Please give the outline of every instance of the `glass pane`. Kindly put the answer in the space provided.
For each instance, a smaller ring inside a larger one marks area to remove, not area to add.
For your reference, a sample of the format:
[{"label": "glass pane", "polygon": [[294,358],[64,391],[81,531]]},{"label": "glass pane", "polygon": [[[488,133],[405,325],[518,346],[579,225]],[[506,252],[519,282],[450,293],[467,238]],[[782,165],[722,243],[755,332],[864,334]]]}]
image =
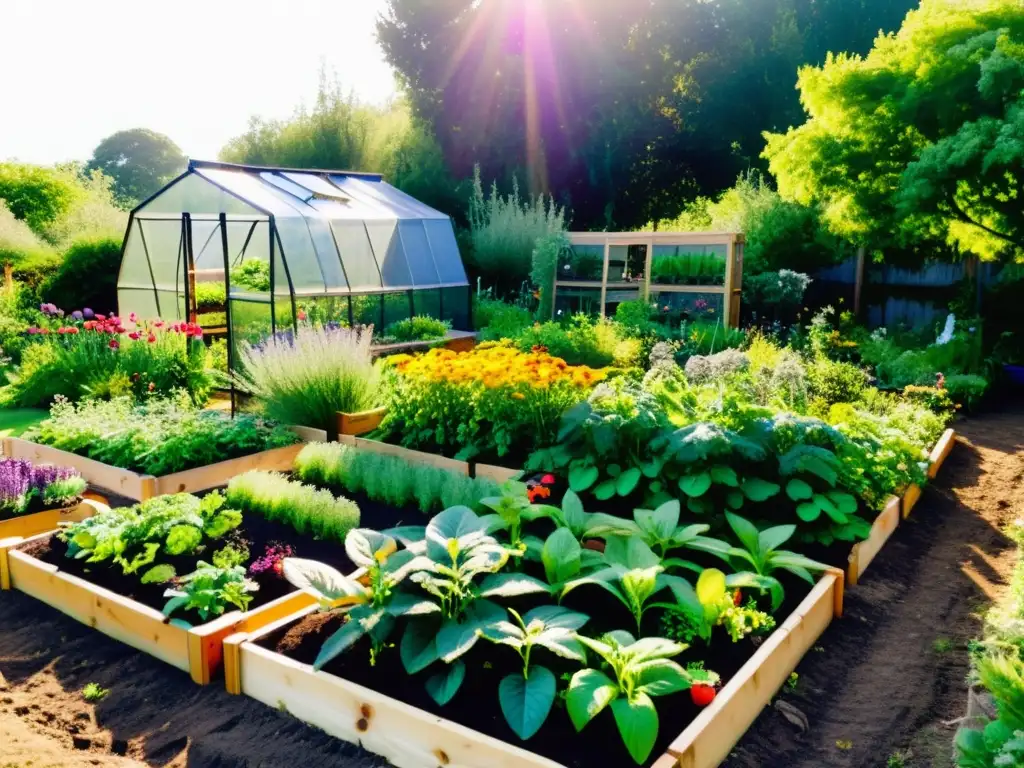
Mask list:
[{"label": "glass pane", "polygon": [[377,182],[370,182],[361,178],[362,185],[372,188],[379,199],[393,201],[411,210],[415,216],[426,219],[449,219],[447,215],[425,204],[397,188],[383,181]]},{"label": "glass pane", "polygon": [[[156,298],[153,290],[125,288],[119,288],[118,293],[118,305],[117,310],[122,316],[126,316],[133,311],[141,318],[147,319],[160,317],[157,307]],[[106,312],[114,308],[98,307],[93,311]],[[173,303],[169,308],[173,318]]]},{"label": "glass pane", "polygon": [[630,288],[618,289],[608,288],[606,292],[605,307],[605,314],[609,317],[614,317],[618,306],[622,302],[639,300],[640,296],[640,290],[638,285],[636,288]]},{"label": "glass pane", "polygon": [[384,304],[384,327],[380,329],[381,334],[389,326],[393,323],[409,318],[411,315],[411,309],[409,292],[404,292],[400,293],[394,293],[384,294],[383,298]]},{"label": "glass pane", "polygon": [[580,288],[560,286],[556,289],[555,300],[555,319],[563,319],[569,316],[580,312],[592,315],[599,315],[601,310],[601,288]]},{"label": "glass pane", "polygon": [[419,213],[413,208],[407,206],[403,201],[390,198],[382,194],[379,189],[380,182],[368,181],[354,177],[331,175],[331,180],[347,195],[356,203],[368,208],[379,211],[379,216],[383,218],[419,218]]},{"label": "glass pane", "polygon": [[135,287],[152,289],[152,278],[150,273],[139,227],[141,223],[137,219],[133,224],[124,247],[124,254],[120,268],[118,282],[119,287]]},{"label": "glass pane", "polygon": [[300,323],[308,323],[317,327],[330,324],[348,327],[349,323],[349,296],[330,296],[322,297],[305,298],[297,301],[297,311]]},{"label": "glass pane", "polygon": [[182,243],[182,225],[181,220],[139,221],[142,237],[149,254],[153,272],[153,277],[158,288],[174,290],[180,289],[184,274]]},{"label": "glass pane", "polygon": [[559,256],[558,262],[557,279],[562,280],[600,281],[602,277],[604,250],[604,245],[572,245],[567,249],[563,250]]},{"label": "glass pane", "polygon": [[608,283],[614,283],[642,281],[646,264],[647,245],[612,245],[609,249]]},{"label": "glass pane", "polygon": [[331,231],[329,222],[316,216],[309,216],[306,220],[316,252],[327,291],[347,290],[348,286],[342,267],[335,241]]},{"label": "glass pane", "polygon": [[342,260],[350,289],[354,291],[377,288],[381,288],[381,276],[368,237],[366,228],[361,221],[356,221],[333,219],[330,223]]},{"label": "glass pane", "polygon": [[305,173],[283,172],[283,176],[294,183],[303,187],[313,193],[324,196],[328,198],[346,198],[348,196],[333,184],[323,178],[314,174]]},{"label": "glass pane", "polygon": [[371,295],[357,295],[351,296],[352,300],[354,321],[356,325],[371,325],[376,328],[381,326],[382,317],[381,313],[382,307],[382,296],[379,294]]},{"label": "glass pane", "polygon": [[229,219],[227,223],[228,235],[228,245],[229,263],[234,266],[249,258],[256,259],[269,264],[269,222],[234,222]]},{"label": "glass pane", "polygon": [[313,196],[311,191],[291,181],[283,175],[270,172],[265,172],[260,174],[261,179],[290,194],[304,202],[308,202]]},{"label": "glass pane", "polygon": [[450,320],[453,330],[472,330],[470,322],[470,303],[471,289],[467,287],[441,288],[442,307],[440,320]]},{"label": "glass pane", "polygon": [[444,284],[467,283],[467,278],[451,221],[447,217],[443,219],[424,219],[422,223],[426,231],[440,283]]},{"label": "glass pane", "polygon": [[369,236],[373,252],[380,269],[380,275],[383,287],[400,288],[412,287],[413,282],[396,221],[365,222],[366,230]]},{"label": "glass pane", "polygon": [[271,332],[271,307],[269,302],[263,303],[244,301],[234,299],[230,300],[231,323],[231,338],[236,357],[243,342],[255,344],[270,336]]},{"label": "glass pane", "polygon": [[724,285],[726,263],[727,245],[655,245],[652,258],[651,283],[674,285]]},{"label": "glass pane", "polygon": [[402,242],[412,277],[412,284],[416,286],[424,286],[435,285],[439,284],[438,271],[434,263],[433,256],[422,221],[400,221],[399,228]]},{"label": "glass pane", "polygon": [[651,302],[656,307],[658,319],[674,325],[684,320],[691,321],[717,322],[721,319],[723,304],[723,295],[714,293],[686,293],[662,291],[658,292],[652,289],[650,295]]},{"label": "glass pane", "polygon": [[167,213],[218,213],[222,212],[249,215],[262,215],[257,208],[219,188],[197,173],[193,173],[177,182],[144,206],[140,211]]},{"label": "glass pane", "polygon": [[324,278],[305,219],[301,217],[285,217],[276,219],[275,223],[284,257],[288,265],[294,289],[298,292],[307,291],[315,291],[322,292],[325,288]]},{"label": "glass pane", "polygon": [[413,302],[415,315],[420,316],[426,316],[441,320],[441,291],[437,289],[434,290],[417,290],[413,292]]},{"label": "glass pane", "polygon": [[192,220],[194,265],[197,270],[223,268],[223,249],[219,221],[202,221]]}]

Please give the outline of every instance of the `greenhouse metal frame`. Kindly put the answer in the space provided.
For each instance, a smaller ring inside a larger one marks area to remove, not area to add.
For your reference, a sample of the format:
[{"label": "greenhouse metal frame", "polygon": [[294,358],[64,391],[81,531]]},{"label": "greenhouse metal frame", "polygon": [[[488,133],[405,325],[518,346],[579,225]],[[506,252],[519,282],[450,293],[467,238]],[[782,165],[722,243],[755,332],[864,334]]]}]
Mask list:
[{"label": "greenhouse metal frame", "polygon": [[[471,292],[450,218],[386,183],[379,174],[313,169],[298,169],[191,160],[186,171],[131,211],[122,249],[118,286],[119,313],[197,322],[196,283],[224,281],[229,358],[236,343],[295,328],[303,318],[351,325],[371,323],[381,329],[391,322],[418,314],[450,320],[454,329],[470,328]],[[269,268],[269,285],[264,289],[232,282],[232,269],[254,259]]]}]

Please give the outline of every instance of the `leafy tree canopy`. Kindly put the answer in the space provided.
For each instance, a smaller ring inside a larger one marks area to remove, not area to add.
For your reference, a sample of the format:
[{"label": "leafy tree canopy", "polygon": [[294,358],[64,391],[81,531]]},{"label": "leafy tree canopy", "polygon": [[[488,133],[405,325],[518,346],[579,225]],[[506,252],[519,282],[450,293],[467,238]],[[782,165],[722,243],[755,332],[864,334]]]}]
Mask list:
[{"label": "leafy tree canopy", "polygon": [[187,160],[177,145],[165,135],[143,128],[136,128],[115,133],[100,142],[87,166],[87,170],[98,170],[114,179],[114,191],[120,200],[138,202],[150,196],[186,168]]},{"label": "leafy tree canopy", "polygon": [[24,221],[37,235],[71,208],[81,194],[75,175],[62,168],[51,168],[14,162],[0,163],[0,200],[6,201],[6,207],[15,218]]},{"label": "leafy tree canopy", "polygon": [[803,203],[820,203],[827,226],[836,234],[876,248],[937,239],[990,259],[1003,254],[1024,255],[1024,203],[1019,189],[1024,176],[1024,15],[1019,0],[923,0],[920,9],[910,12],[898,33],[879,36],[868,55],[831,55],[822,67],[806,67],[800,71],[799,86],[808,121],[784,134],[769,134],[766,155],[784,197]]}]

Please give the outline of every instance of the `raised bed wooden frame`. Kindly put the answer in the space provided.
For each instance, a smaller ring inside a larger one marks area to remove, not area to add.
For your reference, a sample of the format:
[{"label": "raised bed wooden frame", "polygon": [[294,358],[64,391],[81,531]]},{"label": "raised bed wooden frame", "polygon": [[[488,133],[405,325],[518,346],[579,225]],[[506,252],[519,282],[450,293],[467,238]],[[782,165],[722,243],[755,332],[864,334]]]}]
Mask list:
[{"label": "raised bed wooden frame", "polygon": [[[399,768],[432,768],[440,765],[457,768],[560,768],[558,763],[414,707],[379,693],[255,645],[254,641],[317,610],[311,605],[297,614],[263,626],[260,630],[237,633],[224,640],[225,679],[228,692],[245,694],[275,708],[282,709],[336,737],[380,755]],[[844,574],[839,569],[830,569],[789,617],[767,640],[721,691],[714,702],[677,737],[656,765],[712,768],[727,754],[832,620],[842,614]]]},{"label": "raised bed wooden frame", "polygon": [[[869,565],[895,531],[902,519],[906,519],[921,496],[922,490],[919,485],[913,484],[906,488],[900,497],[893,496],[889,498],[883,510],[874,521],[869,535],[866,540],[854,544],[849,557],[846,575],[847,584],[853,586],[857,584]],[[930,455],[927,476],[933,480],[955,444],[955,433],[953,429],[947,429],[937,442]]]},{"label": "raised bed wooden frame", "polygon": [[386,406],[374,409],[353,413],[337,412],[337,428],[338,435],[361,435],[371,432],[379,426],[387,412]]},{"label": "raised bed wooden frame", "polygon": [[35,513],[20,515],[0,521],[0,541],[11,538],[26,538],[57,529],[61,522],[78,522],[92,516],[98,511],[106,506],[106,498],[92,494],[78,503],[67,507],[40,511]]},{"label": "raised bed wooden frame", "polygon": [[222,645],[224,638],[239,632],[251,632],[284,616],[291,616],[317,601],[302,591],[288,594],[248,612],[233,611],[204,624],[188,629],[168,623],[161,612],[75,576],[61,572],[58,567],[33,558],[20,550],[25,544],[52,535],[53,530],[33,537],[0,540],[0,587],[20,591],[111,637],[189,673],[197,684],[208,684],[220,668],[223,655]]},{"label": "raised bed wooden frame", "polygon": [[162,494],[184,492],[199,492],[226,484],[232,477],[250,470],[290,471],[295,458],[303,446],[302,442],[159,477],[137,473],[51,447],[15,438],[5,438],[3,442],[4,456],[27,459],[35,463],[46,463],[75,468],[90,484],[137,501],[143,501]]}]

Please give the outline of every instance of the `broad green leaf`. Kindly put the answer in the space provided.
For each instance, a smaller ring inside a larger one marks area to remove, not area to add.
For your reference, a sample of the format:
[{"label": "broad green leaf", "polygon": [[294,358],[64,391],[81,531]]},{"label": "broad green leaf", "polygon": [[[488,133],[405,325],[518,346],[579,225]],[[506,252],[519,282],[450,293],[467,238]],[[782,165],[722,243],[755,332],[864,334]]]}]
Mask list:
[{"label": "broad green leaf", "polygon": [[806,557],[797,553],[786,551],[777,551],[772,554],[770,560],[771,564],[780,567],[788,567],[795,566],[814,571],[825,571],[830,567],[825,564]]},{"label": "broad green leaf", "polygon": [[441,612],[441,606],[429,599],[425,599],[413,594],[399,592],[393,596],[387,604],[386,610],[392,616],[398,617],[403,616],[420,616]]},{"label": "broad green leaf", "polygon": [[384,619],[386,614],[382,609],[373,610],[366,606],[357,606],[349,612],[346,623],[326,640],[313,664],[313,668],[318,670],[356,643],[362,636],[368,633]]},{"label": "broad green leaf", "polygon": [[166,564],[161,564],[149,569],[141,576],[141,584],[157,584],[169,582],[176,577],[176,570],[172,565]]},{"label": "broad green leaf", "polygon": [[460,660],[445,666],[443,670],[433,675],[426,681],[425,686],[428,693],[439,706],[444,706],[453,698],[463,683],[466,672],[466,664]]},{"label": "broad green leaf", "polygon": [[572,631],[563,629],[551,629],[541,633],[534,638],[535,645],[546,649],[560,657],[573,660],[583,664],[586,660],[586,654],[583,646]]},{"label": "broad green leaf", "polygon": [[712,483],[710,472],[704,471],[685,475],[679,479],[678,484],[681,491],[689,497],[696,498],[703,496],[709,489]]},{"label": "broad green leaf", "polygon": [[641,605],[652,595],[666,585],[658,583],[658,576],[662,569],[660,565],[646,568],[638,568],[632,569],[623,574],[621,578],[622,589],[630,599],[632,604],[637,606]]},{"label": "broad green leaf", "polygon": [[686,645],[666,638],[656,637],[643,637],[628,646],[624,651],[637,661],[645,661],[676,656],[686,650]]},{"label": "broad green leaf", "polygon": [[698,515],[706,515],[714,512],[714,508],[708,500],[699,498],[689,498],[687,501],[687,509],[691,512]]},{"label": "broad green leaf", "polygon": [[760,532],[759,537],[760,551],[765,552],[773,551],[790,539],[794,532],[792,526],[774,526]]},{"label": "broad green leaf", "polygon": [[564,523],[578,538],[582,533],[587,521],[587,516],[582,503],[576,493],[570,489],[566,491],[562,501],[561,512]]},{"label": "broad green leaf", "polygon": [[740,484],[736,473],[731,467],[724,465],[715,465],[710,468],[710,474],[714,483],[731,487],[736,487]]},{"label": "broad green leaf", "polygon": [[726,493],[726,503],[729,508],[736,511],[742,508],[746,499],[745,495],[741,491],[733,490]]},{"label": "broad green leaf", "polygon": [[678,605],[697,615],[701,614],[702,608],[701,603],[693,586],[684,578],[667,574],[663,574],[658,577],[662,582],[667,585]]},{"label": "broad green leaf", "polygon": [[588,518],[583,536],[589,538],[609,536],[627,536],[633,533],[639,532],[639,528],[634,521],[604,513],[592,513]]},{"label": "broad green leaf", "polygon": [[796,478],[787,481],[786,490],[787,494],[792,501],[801,501],[810,499],[814,494],[813,488],[806,481]]},{"label": "broad green leaf", "polygon": [[621,565],[627,569],[642,568],[648,568],[660,564],[661,558],[640,538],[636,536],[628,537],[611,537],[606,540],[605,555],[605,561],[611,565]]},{"label": "broad green leaf", "polygon": [[653,479],[658,477],[663,467],[663,462],[659,460],[655,459],[644,464],[641,469],[644,476],[648,478]]},{"label": "broad green leaf", "polygon": [[670,540],[678,527],[680,515],[680,504],[678,500],[673,500],[660,505],[656,510],[634,509],[634,517],[640,528],[654,534],[659,541],[666,542]]},{"label": "broad green leaf", "polygon": [[592,669],[583,669],[573,674],[566,692],[566,708],[576,730],[580,731],[598,714],[614,700],[619,694],[618,686],[608,677],[600,671]]},{"label": "broad green leaf", "polygon": [[498,597],[507,598],[530,594],[546,593],[550,591],[548,585],[536,578],[522,573],[509,572],[489,575],[483,581],[480,586],[480,597]]},{"label": "broad green leaf", "polygon": [[745,571],[727,575],[727,587],[732,588],[756,588],[763,592],[768,591],[772,598],[772,609],[773,614],[781,606],[784,596],[783,587],[778,580],[772,577]]},{"label": "broad green leaf", "polygon": [[449,664],[472,648],[479,638],[479,632],[490,624],[505,619],[505,610],[490,601],[479,599],[470,604],[461,622],[453,619],[446,620],[438,631],[436,637],[437,657]]},{"label": "broad green leaf", "polygon": [[560,584],[580,574],[581,547],[577,539],[568,528],[559,528],[549,536],[544,544],[541,554],[541,560],[543,564],[547,581],[552,585]]},{"label": "broad green leaf", "polygon": [[674,546],[686,546],[693,541],[709,530],[710,526],[706,524],[693,524],[674,530],[671,537],[671,544]]},{"label": "broad green leaf", "polygon": [[600,483],[592,489],[595,498],[602,501],[605,501],[613,497],[616,493],[616,482],[613,478]]},{"label": "broad green leaf", "polygon": [[805,522],[813,522],[820,517],[821,510],[816,503],[810,501],[801,503],[797,505],[796,512],[798,517]]},{"label": "broad green leaf", "polygon": [[728,523],[746,549],[751,553],[759,553],[759,540],[758,529],[750,522],[744,518],[726,511],[725,515]]},{"label": "broad green leaf", "polygon": [[651,699],[644,693],[637,693],[632,702],[623,697],[617,698],[610,703],[621,737],[631,756],[637,764],[643,764],[649,756],[656,741],[659,725],[657,712]]},{"label": "broad green leaf", "polygon": [[856,514],[858,507],[857,498],[849,493],[838,491],[830,491],[827,496],[840,512],[846,515],[851,515]]},{"label": "broad green leaf", "polygon": [[540,728],[549,715],[556,696],[557,684],[554,674],[544,666],[531,666],[528,671],[529,677],[524,679],[521,675],[511,674],[502,679],[499,685],[499,701],[504,716],[509,725],[520,739],[526,740],[532,737]]},{"label": "broad green leaf", "polygon": [[569,472],[569,488],[577,494],[588,489],[596,482],[599,473],[597,468],[593,466],[573,466]]},{"label": "broad green leaf", "polygon": [[638,690],[652,697],[662,696],[689,689],[691,685],[691,679],[684,669],[677,663],[667,659],[657,659],[642,664],[640,672]]},{"label": "broad green leaf", "polygon": [[438,659],[438,649],[436,643],[440,622],[430,618],[412,620],[407,624],[399,647],[401,659],[407,673],[411,675],[424,669]]},{"label": "broad green leaf", "polygon": [[400,526],[387,529],[380,532],[399,541],[407,547],[417,544],[421,544],[425,541],[426,531],[426,526]]},{"label": "broad green leaf", "polygon": [[467,506],[454,506],[440,513],[430,520],[426,528],[427,555],[436,562],[450,562],[452,542],[456,542],[456,551],[461,551],[482,535],[486,524]]},{"label": "broad green leaf", "polygon": [[838,476],[835,470],[831,467],[823,460],[815,456],[805,456],[801,465],[803,469],[817,476],[831,486],[835,486]]},{"label": "broad green leaf", "polygon": [[621,473],[616,480],[616,491],[619,496],[626,496],[633,492],[637,485],[641,477],[641,472],[639,468],[635,467],[631,467]]},{"label": "broad green leaf", "polygon": [[726,576],[721,570],[714,568],[708,568],[703,571],[698,578],[696,592],[698,599],[702,605],[706,607],[715,605],[726,595]]},{"label": "broad green leaf", "polygon": [[616,463],[613,463],[606,466],[606,471],[611,478],[616,478],[622,473],[622,469],[620,465]]},{"label": "broad green leaf", "polygon": [[282,560],[282,574],[290,584],[315,596],[324,608],[331,608],[365,602],[367,591],[365,587],[350,579],[334,568],[321,562],[300,558],[288,557]]},{"label": "broad green leaf", "polygon": [[367,529],[353,529],[348,532],[345,539],[345,551],[351,561],[356,565],[362,567],[369,567],[375,564],[382,564],[392,554],[397,550],[397,543],[393,538],[375,530]]},{"label": "broad green leaf", "polygon": [[755,502],[762,502],[778,494],[780,490],[780,486],[776,484],[757,477],[752,477],[744,480],[741,485],[742,490],[746,497]]}]

